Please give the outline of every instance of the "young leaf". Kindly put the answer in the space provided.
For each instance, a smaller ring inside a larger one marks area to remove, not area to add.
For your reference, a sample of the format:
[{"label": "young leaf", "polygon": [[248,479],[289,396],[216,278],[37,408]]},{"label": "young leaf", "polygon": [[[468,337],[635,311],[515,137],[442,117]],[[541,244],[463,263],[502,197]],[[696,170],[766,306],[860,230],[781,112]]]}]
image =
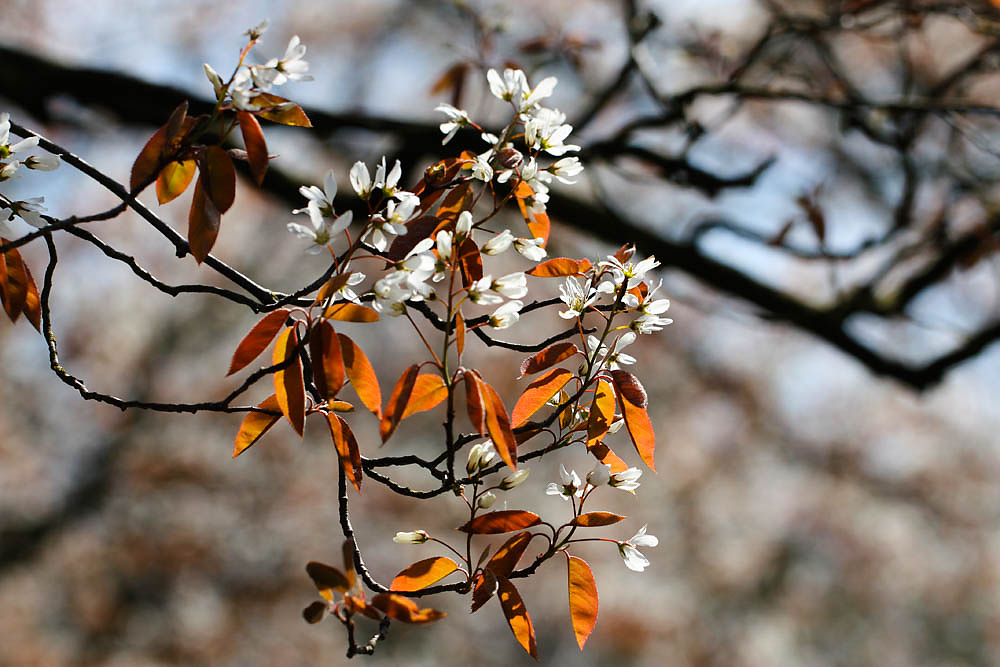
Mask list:
[{"label": "young leaf", "polygon": [[342,334],[337,334],[340,342],[341,351],[346,373],[359,397],[366,407],[380,419],[382,415],[381,402],[381,391],[373,367],[359,346],[350,338]]},{"label": "young leaf", "polygon": [[571,357],[581,352],[575,344],[568,342],[561,342],[553,344],[523,361],[520,367],[520,377],[536,373],[546,369]]},{"label": "young leaf", "polygon": [[460,312],[457,312],[455,318],[456,323],[455,328],[455,337],[457,349],[457,353],[460,359],[464,352],[466,328],[464,320]]},{"label": "young leaf", "polygon": [[446,225],[433,216],[421,216],[406,223],[407,230],[405,234],[396,237],[386,253],[386,259],[391,262],[400,262],[423,240],[430,237],[439,229]]},{"label": "young leaf", "polygon": [[589,566],[585,561],[571,555],[568,559],[568,576],[569,606],[572,625],[576,639],[581,651],[592,632],[597,620],[599,603],[596,582]]},{"label": "young leaf", "polygon": [[266,143],[261,127],[255,116],[245,111],[238,111],[237,116],[248,157],[249,168],[254,179],[258,185],[262,184],[268,165],[268,155]]},{"label": "young leaf", "polygon": [[512,431],[509,417],[501,399],[494,389],[487,383],[481,381],[483,394],[485,398],[486,412],[486,424],[488,432],[495,445],[497,453],[512,470],[517,471],[517,441]]},{"label": "young leaf", "polygon": [[167,144],[167,129],[164,125],[152,135],[138,155],[133,165],[130,176],[130,191],[136,193],[144,186],[152,181],[160,169],[162,155]]},{"label": "young leaf", "polygon": [[204,148],[198,158],[198,165],[200,169],[200,181],[219,214],[225,213],[232,205],[235,199],[236,179],[235,167],[231,158],[225,150],[217,146],[209,146]]},{"label": "young leaf", "polygon": [[156,180],[156,191],[158,202],[162,205],[176,198],[186,190],[194,176],[196,168],[196,163],[193,159],[179,161],[171,161],[161,169]]},{"label": "young leaf", "polygon": [[196,184],[189,215],[188,240],[192,255],[199,264],[207,258],[216,240],[218,234],[220,221],[220,214],[215,205],[206,193],[203,183],[203,179],[199,177]]},{"label": "young leaf", "polygon": [[458,566],[454,561],[446,557],[432,557],[413,564],[396,575],[390,586],[392,591],[408,592],[420,590],[437,582],[457,570]]},{"label": "young leaf", "polygon": [[587,428],[587,445],[589,446],[603,438],[609,430],[614,417],[615,398],[610,383],[600,379],[597,384],[593,400],[591,404]]},{"label": "young leaf", "polygon": [[40,295],[31,273],[27,265],[22,261],[24,276],[26,283],[26,291],[22,313],[30,322],[36,331],[41,331],[41,304]]},{"label": "young leaf", "polygon": [[568,383],[573,376],[571,372],[563,368],[556,368],[530,383],[518,400],[511,415],[511,423],[515,427],[523,423],[542,407]]},{"label": "young leaf", "polygon": [[579,275],[584,273],[589,270],[592,266],[591,262],[586,259],[576,260],[561,257],[548,260],[540,263],[531,269],[525,272],[528,275],[545,278],[552,278]]},{"label": "young leaf", "polygon": [[302,613],[304,619],[311,624],[316,624],[323,620],[327,612],[327,604],[319,601],[314,601],[305,608]]},{"label": "young leaf", "polygon": [[485,398],[481,390],[481,386],[475,371],[471,370],[466,370],[464,374],[466,393],[466,402],[467,412],[470,420],[481,436],[487,434],[486,421],[486,413]]},{"label": "young leaf", "polygon": [[632,404],[642,408],[646,408],[648,404],[648,398],[645,390],[637,378],[629,372],[620,370],[611,371],[612,379],[618,392],[628,400]]},{"label": "young leaf", "polygon": [[[612,373],[620,408],[631,439],[642,460],[655,472],[654,458],[655,442],[655,434],[646,409],[646,393],[635,377],[630,374],[618,371]],[[624,375],[615,375],[620,372]]]},{"label": "young leaf", "polygon": [[522,532],[508,539],[498,550],[486,565],[487,569],[499,576],[509,576],[513,571],[534,535],[529,532]]},{"label": "young leaf", "polygon": [[383,617],[378,611],[363,599],[345,593],[344,600],[344,606],[354,613],[359,613],[376,621],[380,621]]},{"label": "young leaf", "polygon": [[464,183],[451,189],[445,197],[441,204],[437,209],[436,216],[440,221],[452,223],[456,221],[462,211],[467,210],[472,202],[473,192],[471,187],[468,183]]},{"label": "young leaf", "polygon": [[288,328],[278,336],[273,353],[273,364],[277,365],[290,360],[286,367],[274,373],[275,393],[280,410],[298,434],[302,437],[305,417],[305,394],[302,364],[296,349],[298,338],[294,326]]},{"label": "young leaf", "polygon": [[526,183],[522,181],[518,185],[513,192],[522,215],[533,237],[541,237],[543,240],[543,248],[547,242],[550,232],[550,221],[548,215],[544,211],[539,213],[532,213],[528,208],[528,200],[533,199],[535,194],[532,188]]},{"label": "young leaf", "polygon": [[607,512],[596,511],[584,513],[577,516],[571,521],[571,525],[583,527],[601,527],[615,524],[625,519],[625,516]]},{"label": "young leaf", "polygon": [[597,441],[587,446],[588,451],[600,462],[609,465],[612,474],[626,470],[629,466],[609,448],[606,444],[601,441]]},{"label": "young leaf", "polygon": [[527,225],[533,238],[543,238],[543,247],[547,242],[550,235],[551,227],[550,219],[547,212],[543,211],[535,213],[532,218],[527,220]]},{"label": "young leaf", "polygon": [[416,603],[409,599],[400,595],[380,593],[372,598],[371,605],[393,619],[406,623],[421,624],[435,621],[446,616],[444,612],[430,608],[418,609]]},{"label": "young leaf", "polygon": [[443,379],[439,375],[426,373],[418,375],[415,382],[410,398],[402,415],[401,419],[405,419],[413,414],[431,409],[446,399],[448,391]]},{"label": "young leaf", "polygon": [[348,302],[340,302],[331,306],[324,311],[323,317],[329,319],[341,321],[360,323],[374,322],[379,320],[379,316],[378,312],[370,308]]},{"label": "young leaf", "polygon": [[344,573],[349,585],[348,588],[353,588],[356,581],[356,573],[354,559],[353,540],[345,540],[342,544],[342,553],[344,565]]},{"label": "young leaf", "polygon": [[522,510],[500,510],[481,515],[475,518],[457,529],[467,533],[480,534],[500,534],[524,529],[541,523],[540,517],[534,513]]},{"label": "young leaf", "polygon": [[483,278],[483,265],[479,247],[475,243],[470,236],[466,238],[458,248],[458,255],[463,281],[463,285],[467,286]]},{"label": "young leaf", "polygon": [[333,413],[326,413],[325,415],[334,445],[347,478],[359,493],[363,474],[362,462],[358,443],[352,431],[346,421]]},{"label": "young leaf", "polygon": [[301,107],[283,98],[266,93],[262,93],[254,97],[254,102],[259,104],[270,103],[276,105],[271,108],[258,112],[259,116],[273,122],[289,126],[306,127],[312,127],[310,120]]},{"label": "young leaf", "polygon": [[[280,415],[260,412],[249,412],[241,424],[235,440],[234,451],[232,457],[236,457],[256,442],[280,419]],[[257,406],[260,410],[265,410],[277,413],[280,409],[276,396],[272,395]]]},{"label": "young leaf", "polygon": [[324,321],[320,321],[314,326],[310,335],[310,356],[312,364],[313,381],[321,398],[333,398],[345,384],[346,374],[341,353],[340,342],[332,325]]},{"label": "young leaf", "polygon": [[285,323],[290,311],[286,309],[279,309],[268,314],[259,321],[244,337],[238,345],[233,355],[227,376],[239,371],[244,368],[255,359],[268,347]]},{"label": "young leaf", "polygon": [[532,622],[524,604],[517,590],[511,582],[504,577],[497,577],[498,595],[503,612],[516,640],[532,657],[537,659],[537,649]]},{"label": "young leaf", "polygon": [[495,576],[488,568],[475,577],[472,595],[471,613],[475,612],[483,606],[497,591],[497,581]]},{"label": "young leaf", "polygon": [[27,303],[28,293],[28,277],[26,271],[26,266],[15,248],[0,256],[3,264],[0,268],[0,287],[2,287],[3,304],[10,321],[15,322],[24,310]]},{"label": "young leaf", "polygon": [[419,364],[413,364],[406,369],[397,382],[392,392],[382,419],[380,423],[380,434],[383,444],[390,437],[401,420],[411,397],[419,370]]},{"label": "young leaf", "polygon": [[346,593],[350,588],[350,584],[344,574],[334,567],[316,561],[312,561],[307,564],[306,569],[307,573],[323,597],[328,600],[332,600],[332,591]]}]

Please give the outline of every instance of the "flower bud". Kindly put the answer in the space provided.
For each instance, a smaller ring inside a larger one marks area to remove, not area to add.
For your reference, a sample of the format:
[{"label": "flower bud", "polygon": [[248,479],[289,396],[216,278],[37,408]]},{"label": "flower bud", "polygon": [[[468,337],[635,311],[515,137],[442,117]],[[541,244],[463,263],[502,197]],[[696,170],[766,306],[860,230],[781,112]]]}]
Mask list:
[{"label": "flower bud", "polygon": [[58,156],[45,154],[46,155],[33,155],[28,157],[24,162],[25,166],[30,169],[37,170],[49,171],[57,169],[60,164],[60,160]]},{"label": "flower bud", "polygon": [[610,479],[610,465],[601,463],[598,463],[593,470],[588,473],[586,478],[588,483],[595,487],[599,487],[608,483]]},{"label": "flower bud", "polygon": [[495,449],[492,440],[487,440],[482,443],[473,446],[470,450],[466,466],[467,473],[471,476],[485,468],[492,462],[496,455]]},{"label": "flower bud", "polygon": [[529,474],[529,469],[525,468],[506,476],[500,483],[500,488],[504,490],[511,490],[525,481]]},{"label": "flower bud", "polygon": [[477,504],[480,509],[487,509],[495,503],[496,499],[496,495],[491,492],[487,492],[482,495],[478,498]]},{"label": "flower bud", "polygon": [[499,150],[498,155],[499,161],[502,166],[508,169],[514,169],[522,163],[523,159],[522,153],[513,147],[507,146]]},{"label": "flower bud", "polygon": [[394,542],[401,544],[420,544],[430,540],[428,533],[422,530],[417,531],[407,532],[397,532],[393,539]]},{"label": "flower bud", "polygon": [[467,237],[471,231],[473,221],[471,212],[467,211],[463,211],[460,215],[456,223],[455,235],[457,239],[463,239]]}]

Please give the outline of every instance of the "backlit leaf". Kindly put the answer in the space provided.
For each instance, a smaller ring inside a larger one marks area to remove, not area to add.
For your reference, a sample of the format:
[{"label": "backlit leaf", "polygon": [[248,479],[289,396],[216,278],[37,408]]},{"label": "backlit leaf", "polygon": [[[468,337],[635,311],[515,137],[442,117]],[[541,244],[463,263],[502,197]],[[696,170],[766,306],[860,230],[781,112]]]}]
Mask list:
[{"label": "backlit leaf", "polygon": [[624,418],[626,427],[637,451],[644,462],[648,465],[650,469],[655,471],[654,461],[655,439],[654,431],[646,409],[635,404],[619,391],[618,396],[618,402]]},{"label": "backlit leaf", "polygon": [[569,606],[572,625],[576,639],[581,651],[592,632],[597,621],[599,604],[596,583],[590,567],[585,561],[571,555],[568,560],[568,576]]},{"label": "backlit leaf", "polygon": [[355,436],[346,421],[333,413],[326,413],[325,415],[334,445],[347,478],[359,493],[363,474],[362,462],[359,446]]},{"label": "backlit leaf", "polygon": [[531,532],[522,532],[510,538],[503,544],[489,561],[486,568],[497,575],[506,577],[510,575],[516,567],[533,536]]},{"label": "backlit leaf", "polygon": [[587,442],[588,446],[602,439],[607,434],[613,421],[615,412],[615,397],[610,383],[600,379],[597,384],[590,410],[587,427]]},{"label": "backlit leaf", "polygon": [[620,370],[611,371],[612,379],[618,392],[621,395],[632,404],[641,408],[646,408],[648,404],[648,400],[646,392],[637,378],[629,372]]},{"label": "backlit leaf", "polygon": [[525,272],[528,275],[544,278],[550,278],[563,277],[583,274],[593,266],[588,259],[575,260],[567,258],[560,257],[548,260],[540,263],[531,269]]},{"label": "backlit leaf", "polygon": [[342,553],[344,565],[344,574],[349,584],[349,588],[353,588],[356,581],[356,573],[354,559],[353,540],[345,540],[342,544]]},{"label": "backlit leaf", "polygon": [[517,471],[517,442],[512,431],[508,415],[501,399],[494,388],[477,376],[475,376],[484,409],[484,419],[487,433],[493,441],[497,452],[503,460],[512,470]]},{"label": "backlit leaf", "polygon": [[261,111],[257,115],[273,122],[289,126],[306,127],[312,127],[310,120],[300,106],[278,96],[267,93],[260,93],[253,98],[253,102],[260,105],[273,105]]},{"label": "backlit leaf", "polygon": [[360,323],[374,322],[379,320],[379,316],[378,312],[370,308],[348,302],[341,302],[333,305],[326,309],[323,315],[324,318],[342,321]]},{"label": "backlit leaf", "polygon": [[472,187],[468,183],[464,183],[451,189],[444,198],[436,212],[436,216],[440,221],[454,223],[457,219],[462,211],[468,210],[472,202],[473,194]]},{"label": "backlit leaf", "polygon": [[316,561],[312,561],[307,564],[306,569],[307,573],[323,597],[328,600],[332,600],[332,595],[331,591],[335,591],[345,593],[350,589],[350,584],[344,574],[339,570],[331,566]]},{"label": "backlit leaf", "polygon": [[162,205],[174,199],[186,190],[194,176],[196,169],[196,161],[189,159],[181,161],[172,161],[166,164],[160,171],[156,181],[156,191],[158,202]]},{"label": "backlit leaf", "polygon": [[581,514],[574,518],[569,524],[582,527],[601,527],[615,524],[627,518],[624,516],[608,512],[595,511]]},{"label": "backlit leaf", "polygon": [[497,592],[503,612],[516,640],[531,656],[537,659],[537,647],[532,622],[521,597],[512,583],[504,577],[497,577],[498,590]]},{"label": "backlit leaf", "polygon": [[401,419],[405,419],[413,414],[431,409],[439,404],[447,398],[448,390],[442,378],[435,374],[425,373],[417,376],[410,398],[402,415]]},{"label": "backlit leaf", "polygon": [[568,383],[573,376],[571,372],[562,368],[556,368],[530,383],[518,400],[511,415],[511,424],[516,427],[523,423],[542,407]]},{"label": "backlit leaf", "polygon": [[461,270],[463,281],[463,285],[467,286],[483,278],[483,265],[479,247],[475,244],[470,235],[462,243],[458,249],[459,266]]},{"label": "backlit leaf", "polygon": [[394,387],[380,423],[380,435],[383,443],[389,438],[403,417],[404,412],[412,394],[419,370],[419,364],[413,364],[404,371]]},{"label": "backlit leaf", "polygon": [[534,213],[532,218],[527,220],[527,225],[531,233],[533,238],[543,238],[542,248],[546,245],[551,231],[551,224],[548,212],[542,211]]},{"label": "backlit leaf", "polygon": [[217,146],[209,146],[204,148],[198,157],[198,164],[200,171],[199,180],[220,215],[226,212],[232,205],[235,199],[236,181],[235,167],[231,158],[225,150]]},{"label": "backlit leaf", "polygon": [[600,462],[609,465],[611,474],[626,470],[629,467],[627,463],[619,457],[602,441],[597,441],[587,445],[588,451]]},{"label": "backlit leaf", "polygon": [[458,566],[454,561],[446,557],[432,557],[418,562],[411,565],[396,575],[389,588],[394,591],[407,592],[420,590],[437,582],[457,570]]},{"label": "backlit leaf", "polygon": [[381,402],[381,391],[373,367],[359,346],[350,338],[342,334],[338,334],[345,369],[352,386],[364,405],[380,419],[382,415]]},{"label": "backlit leaf", "polygon": [[465,342],[466,328],[464,320],[460,312],[457,312],[455,318],[456,323],[455,330],[455,337],[458,355],[460,359],[464,352]]},{"label": "backlit leaf", "polygon": [[475,612],[483,606],[497,591],[497,581],[495,575],[488,569],[480,573],[474,580],[472,595],[471,613]]},{"label": "backlit leaf", "polygon": [[27,265],[22,262],[26,284],[26,291],[24,304],[22,313],[37,331],[41,332],[41,304],[40,295],[31,273]]},{"label": "backlit leaf", "polygon": [[248,157],[249,168],[254,179],[258,185],[262,184],[268,165],[268,155],[266,143],[261,127],[255,116],[247,111],[238,111],[237,116]]},{"label": "backlit leaf", "polygon": [[[269,414],[261,412],[249,412],[241,424],[235,440],[233,459],[259,440],[281,417],[277,414]],[[272,395],[257,406],[260,410],[266,410],[270,412],[278,412],[280,408],[276,396]]]},{"label": "backlit leaf", "polygon": [[320,398],[329,398],[335,397],[344,384],[346,379],[346,374],[341,353],[340,342],[332,325],[324,321],[319,321],[313,328],[310,334],[310,356],[312,364],[313,380]]},{"label": "backlit leaf", "polygon": [[486,421],[486,410],[485,401],[476,372],[472,370],[467,370],[464,374],[466,393],[467,414],[473,425],[481,435],[487,434]]},{"label": "backlit leaf", "polygon": [[466,533],[481,534],[500,534],[520,530],[537,525],[541,522],[540,517],[534,513],[522,510],[500,510],[481,515],[475,518],[457,529]]},{"label": "backlit leaf", "polygon": [[363,599],[350,595],[344,595],[344,606],[354,613],[359,613],[376,621],[380,621],[382,617],[381,613]]},{"label": "backlit leaf", "polygon": [[206,259],[215,243],[219,230],[220,214],[215,205],[207,195],[203,183],[203,179],[199,177],[196,183],[189,214],[188,239],[192,255],[199,264]]},{"label": "backlit leaf", "polygon": [[26,266],[15,248],[0,256],[0,293],[5,311],[12,322],[16,321],[23,311],[27,301],[28,290],[27,277],[25,272]]},{"label": "backlit leaf", "polygon": [[415,624],[421,624],[435,621],[446,616],[444,612],[430,608],[418,609],[417,604],[411,600],[401,595],[380,593],[372,598],[371,605],[393,619],[403,622]]},{"label": "backlit leaf", "polygon": [[133,165],[130,176],[130,191],[136,193],[144,186],[153,181],[161,166],[162,155],[167,143],[167,128],[165,126],[160,128],[152,135],[138,155]]},{"label": "backlit leaf", "polygon": [[279,309],[264,316],[244,337],[238,345],[233,355],[227,376],[244,368],[255,359],[268,347],[285,323],[290,312],[286,309]]},{"label": "backlit leaf", "polygon": [[302,437],[303,432],[305,413],[305,394],[302,364],[296,349],[298,338],[294,327],[290,327],[278,336],[273,353],[273,364],[277,365],[290,360],[286,367],[274,373],[275,393],[280,410],[290,423],[295,431]]},{"label": "backlit leaf", "polygon": [[551,345],[539,352],[523,361],[520,367],[520,376],[532,374],[539,372],[572,357],[580,352],[579,348],[574,344],[570,342],[559,342]]}]

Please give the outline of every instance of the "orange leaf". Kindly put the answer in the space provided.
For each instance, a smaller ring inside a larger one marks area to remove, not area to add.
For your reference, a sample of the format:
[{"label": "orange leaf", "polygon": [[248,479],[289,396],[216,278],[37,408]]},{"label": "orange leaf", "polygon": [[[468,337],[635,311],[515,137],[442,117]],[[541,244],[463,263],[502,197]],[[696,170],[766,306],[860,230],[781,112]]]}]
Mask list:
[{"label": "orange leaf", "polygon": [[352,588],[356,580],[356,575],[354,557],[353,540],[345,540],[342,544],[342,553],[344,564],[344,572],[349,584],[348,588]]},{"label": "orange leaf", "polygon": [[203,183],[203,179],[199,177],[196,184],[189,215],[188,240],[192,255],[199,264],[207,258],[217,238],[220,222],[220,213],[211,199],[207,196]]},{"label": "orange leaf", "polygon": [[261,127],[255,116],[245,111],[238,111],[237,116],[247,153],[250,171],[258,185],[262,184],[268,165],[268,154],[266,144]]},{"label": "orange leaf", "polygon": [[8,316],[12,322],[16,322],[26,306],[29,291],[28,284],[28,276],[26,272],[26,266],[16,249],[12,249],[0,256],[0,294],[3,298],[3,304]]},{"label": "orange leaf", "polygon": [[593,400],[591,404],[587,430],[587,443],[588,447],[605,436],[609,430],[614,417],[615,398],[610,383],[600,379],[597,384]]},{"label": "orange leaf", "polygon": [[611,371],[612,379],[619,394],[625,397],[632,404],[642,408],[646,408],[648,404],[648,400],[647,395],[643,387],[637,378],[629,372],[620,370]]},{"label": "orange leaf", "polygon": [[486,569],[499,576],[509,576],[516,566],[534,535],[529,532],[522,532],[507,540],[497,551],[486,565]]},{"label": "orange leaf", "polygon": [[522,215],[533,237],[541,237],[546,243],[550,233],[550,221],[548,215],[544,212],[532,214],[528,209],[529,203],[534,197],[535,194],[533,190],[527,183],[522,181],[517,186],[513,192]]},{"label": "orange leaf", "polygon": [[565,360],[581,352],[575,344],[568,342],[562,342],[553,344],[523,361],[520,367],[520,376],[537,373]]},{"label": "orange leaf", "polygon": [[295,431],[302,437],[305,417],[305,394],[302,365],[296,349],[298,338],[294,327],[290,327],[278,336],[273,353],[273,361],[275,365],[291,360],[287,366],[274,374],[275,393],[280,410],[290,423]]},{"label": "orange leaf", "polygon": [[267,93],[261,93],[253,97],[253,103],[263,106],[270,105],[265,109],[256,114],[273,122],[289,126],[312,127],[311,122],[301,107],[280,96]]},{"label": "orange leaf", "polygon": [[401,571],[392,581],[390,589],[394,591],[408,592],[420,590],[437,582],[449,575],[458,569],[458,565],[448,557],[432,557],[415,563]]},{"label": "orange leaf", "polygon": [[583,527],[601,527],[615,524],[627,518],[624,516],[608,512],[602,512],[598,511],[580,514],[571,521],[571,525]]},{"label": "orange leaf", "polygon": [[22,262],[26,284],[26,290],[24,305],[22,312],[36,330],[40,332],[41,328],[41,306],[40,295],[27,264]]},{"label": "orange leaf", "polygon": [[596,583],[592,572],[588,564],[584,560],[570,555],[568,562],[568,576],[569,604],[572,626],[581,651],[592,632],[597,621],[599,604]]},{"label": "orange leaf", "polygon": [[225,150],[217,146],[209,146],[204,148],[198,158],[198,165],[200,169],[200,181],[219,214],[225,213],[232,205],[235,199],[236,179],[235,167],[231,158]]},{"label": "orange leaf", "polygon": [[318,305],[327,301],[330,297],[347,284],[351,276],[350,272],[344,272],[336,275],[329,279],[320,289],[317,294],[315,305]]},{"label": "orange leaf", "polygon": [[531,233],[533,238],[541,237],[543,240],[542,246],[544,247],[547,242],[550,235],[551,227],[550,219],[547,212],[543,211],[534,214],[533,218],[527,221],[527,225]]},{"label": "orange leaf", "polygon": [[457,529],[461,531],[476,534],[500,534],[524,529],[541,523],[540,517],[534,513],[522,510],[500,510],[481,515],[475,518]]},{"label": "orange leaf", "polygon": [[[470,418],[477,426],[481,435],[488,435],[493,441],[498,454],[510,468],[516,471],[517,453],[517,442],[513,434],[508,415],[501,399],[494,389],[474,372],[467,372],[465,376],[467,381],[467,398]],[[475,388],[471,391],[468,389],[471,385]]]},{"label": "orange leaf", "polygon": [[364,600],[351,595],[344,595],[344,606],[354,613],[359,613],[376,621],[380,621],[382,616],[378,611]]},{"label": "orange leaf", "polygon": [[335,396],[344,385],[346,376],[339,340],[333,327],[327,322],[321,321],[314,326],[310,335],[310,354],[312,365],[313,380],[320,397],[329,399]]},{"label": "orange leaf", "polygon": [[373,322],[379,320],[379,313],[370,308],[348,302],[341,302],[331,306],[325,310],[323,317],[329,319],[340,321],[363,323]]},{"label": "orange leaf", "polygon": [[440,376],[430,373],[417,375],[410,398],[402,415],[401,419],[405,419],[413,414],[431,409],[441,403],[447,396],[449,390]]},{"label": "orange leaf", "polygon": [[516,427],[523,423],[542,407],[569,382],[573,375],[570,371],[562,368],[556,368],[530,383],[518,400],[511,415],[512,425]]},{"label": "orange leaf", "polygon": [[455,337],[457,348],[457,352],[460,359],[464,352],[466,328],[464,320],[460,312],[455,315],[456,324],[455,329]]},{"label": "orange leaf", "polygon": [[466,393],[467,412],[470,420],[479,433],[484,436],[487,432],[486,425],[486,417],[485,398],[482,393],[480,384],[475,371],[467,370],[464,374]]},{"label": "orange leaf", "polygon": [[654,460],[655,438],[654,431],[643,401],[643,405],[635,404],[632,399],[645,399],[645,391],[634,377],[626,373],[630,379],[613,374],[613,378],[620,408],[631,439],[643,461],[655,472]]},{"label": "orange leaf", "polygon": [[171,161],[161,169],[156,180],[156,191],[158,202],[162,205],[174,199],[186,190],[194,176],[197,163],[193,160]]},{"label": "orange leaf", "polygon": [[532,622],[524,604],[517,590],[511,582],[504,577],[497,577],[499,599],[501,607],[516,640],[531,656],[537,659],[537,649]]},{"label": "orange leaf", "polygon": [[552,278],[579,275],[584,273],[589,270],[592,266],[591,262],[586,259],[576,260],[560,257],[548,260],[540,263],[524,273],[532,276],[544,278]]},{"label": "orange leaf", "polygon": [[393,619],[403,622],[417,624],[430,623],[446,616],[444,612],[430,608],[418,609],[416,603],[403,596],[391,593],[387,594],[382,593],[375,596],[371,601],[371,605]]},{"label": "orange leaf", "polygon": [[167,143],[167,129],[164,125],[152,135],[138,155],[132,167],[130,178],[130,189],[134,194],[142,187],[151,182],[160,169],[162,155]]},{"label": "orange leaf", "polygon": [[331,591],[335,591],[345,593],[350,589],[350,584],[344,574],[334,567],[316,561],[312,561],[307,564],[306,569],[307,573],[323,597],[328,600],[332,600],[332,595]]},{"label": "orange leaf", "polygon": [[456,221],[462,211],[467,210],[472,202],[473,192],[471,187],[468,183],[464,183],[456,187],[452,188],[444,198],[436,213],[436,217],[441,221],[450,223]]},{"label": "orange leaf", "polygon": [[347,422],[335,414],[327,413],[325,414],[333,442],[343,468],[348,479],[359,493],[363,474],[362,462],[358,443]]},{"label": "orange leaf", "polygon": [[359,397],[366,407],[380,419],[382,415],[381,402],[381,391],[373,367],[359,346],[350,338],[342,334],[338,334],[342,356],[347,376]]},{"label": "orange leaf", "polygon": [[227,376],[232,374],[244,368],[261,354],[270,344],[285,323],[290,312],[286,309],[279,309],[268,314],[259,321],[244,337],[238,345],[233,355]]},{"label": "orange leaf", "polygon": [[[611,474],[626,470],[629,466],[619,457],[603,442],[597,441],[587,446],[588,451],[596,457],[599,462],[609,465]],[[634,494],[634,491],[629,492]]]},{"label": "orange leaf", "polygon": [[479,609],[496,593],[497,587],[497,581],[495,576],[488,568],[475,577],[472,595],[471,613],[475,612]]},{"label": "orange leaf", "polygon": [[475,243],[470,236],[466,238],[458,248],[458,257],[463,280],[463,285],[467,286],[483,278],[483,265],[479,247]]},{"label": "orange leaf", "polygon": [[[261,412],[249,412],[241,424],[235,440],[233,459],[256,442],[280,419],[280,415],[269,414]],[[267,410],[273,412],[280,410],[276,397],[272,395],[256,407],[262,410]]]},{"label": "orange leaf", "polygon": [[413,364],[406,369],[399,379],[394,387],[382,419],[380,423],[380,433],[383,443],[389,438],[401,420],[413,391],[419,368],[419,364]]}]

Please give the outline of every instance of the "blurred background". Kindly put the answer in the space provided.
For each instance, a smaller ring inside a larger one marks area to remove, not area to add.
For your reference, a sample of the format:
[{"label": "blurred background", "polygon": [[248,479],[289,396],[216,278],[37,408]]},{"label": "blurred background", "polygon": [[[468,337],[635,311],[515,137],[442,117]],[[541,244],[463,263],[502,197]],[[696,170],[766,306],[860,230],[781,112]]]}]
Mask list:
[{"label": "blurred background", "polygon": [[[182,96],[202,102],[212,95],[201,63],[229,72],[250,27],[271,19],[254,62],[280,56],[292,34],[302,37],[315,80],[281,89],[308,109],[316,130],[264,126],[275,159],[263,190],[242,179],[214,254],[273,290],[292,291],[326,268],[285,230],[299,183],[318,183],[331,166],[345,190],[350,163],[400,156],[411,187],[436,158],[480,145],[473,133],[441,148],[436,104],[457,101],[478,121],[501,122],[484,85],[484,69],[517,62],[533,79],[560,77],[552,103],[567,113],[588,168],[579,184],[552,192],[553,254],[598,259],[631,239],[657,258],[674,325],[634,346],[658,436],[657,475],[647,471],[635,498],[608,490],[600,508],[629,515],[622,540],[646,523],[659,541],[643,574],[628,571],[611,544],[579,549],[596,574],[602,605],[596,631],[580,654],[569,625],[563,564],[554,559],[520,587],[538,635],[539,662],[590,665],[991,665],[1000,663],[1000,411],[997,407],[1000,285],[996,255],[1000,137],[996,109],[1000,16],[990,3],[864,0],[515,1],[157,2],[6,0],[1,28],[0,108],[124,183],[137,152]],[[50,372],[44,342],[25,322],[0,325],[0,653],[3,665],[346,665],[344,633],[333,621],[309,627],[299,613],[316,595],[303,567],[311,559],[339,565],[335,457],[326,434],[313,425],[302,442],[282,428],[231,461],[239,415],[126,412],[83,400]],[[95,390],[152,402],[218,400],[238,382],[223,378],[233,348],[257,319],[249,310],[212,297],[157,293],[86,243],[62,236],[51,306],[63,364]],[[493,601],[471,617],[465,597],[428,600],[450,616],[428,627],[394,625],[372,664],[529,664]],[[433,549],[392,543],[397,530],[450,531],[465,518],[452,498],[416,503],[371,484],[352,500],[353,520],[370,569],[383,582]],[[170,283],[226,283],[188,258],[182,260],[137,217],[130,213],[89,228]],[[115,205],[114,197],[66,167],[3,184],[13,199],[44,195],[51,216],[85,215]],[[388,327],[346,328],[380,364],[383,386],[394,381],[420,348]],[[543,491],[562,463],[589,471],[587,454],[536,460],[529,481],[506,498],[513,507],[565,508]],[[382,452],[431,451],[439,437],[440,415],[429,414],[400,429]],[[518,356],[486,354],[508,407],[516,400]],[[187,197],[161,208],[148,191],[141,198],[183,233]],[[378,455],[376,422],[354,418],[364,455]],[[38,279],[47,260],[43,245],[22,250]],[[553,312],[538,327],[559,327]]]}]

